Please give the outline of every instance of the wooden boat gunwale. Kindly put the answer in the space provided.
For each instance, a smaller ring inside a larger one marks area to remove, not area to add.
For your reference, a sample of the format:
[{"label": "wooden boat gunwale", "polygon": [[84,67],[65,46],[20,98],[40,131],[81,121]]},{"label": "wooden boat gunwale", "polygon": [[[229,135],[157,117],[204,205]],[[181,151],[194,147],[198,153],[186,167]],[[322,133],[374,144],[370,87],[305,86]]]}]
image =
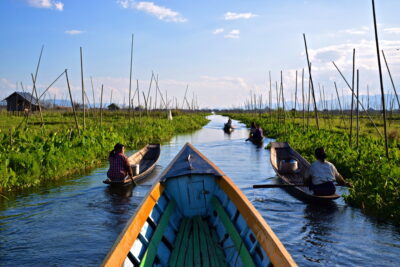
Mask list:
[{"label": "wooden boat gunwale", "polygon": [[108,179],[102,182],[106,183],[104,184],[115,185],[128,185],[134,182],[141,181],[139,180],[143,179],[149,175],[154,169],[155,168],[160,156],[160,144],[147,144],[142,148],[138,151],[128,157],[128,162],[129,162],[131,166],[140,162],[143,157],[144,157],[146,153],[150,152],[151,150],[155,151],[156,154],[155,159],[148,168],[144,171],[133,177],[133,179],[125,179],[121,181],[111,181]]},{"label": "wooden boat gunwale", "polygon": [[[311,164],[305,159],[295,150],[286,142],[271,142],[270,157],[270,161],[273,168],[277,175],[280,179],[280,183],[291,185],[295,184],[289,180],[285,175],[280,173],[278,169],[277,154],[277,149],[287,148],[292,158],[296,159],[299,163],[309,168]],[[304,190],[308,190],[308,187],[295,186],[293,187],[284,188],[286,191],[295,197],[303,201],[310,202],[330,202],[341,197],[339,195],[335,194],[328,196],[317,196],[311,193],[311,194]]]},{"label": "wooden boat gunwale", "polygon": [[276,266],[297,266],[296,264],[281,242],[260,214],[247,198],[233,182],[230,178],[223,173],[214,163],[209,160],[195,148],[191,144],[187,143],[160,175],[157,183],[154,184],[144,199],[119,236],[104,260],[101,266],[121,266],[139,234],[144,223],[163,192],[165,188],[163,178],[175,164],[187,146],[211,166],[218,174],[216,182],[234,204],[236,205],[237,209],[243,217],[249,227],[255,235],[255,237],[268,256],[269,260]]}]

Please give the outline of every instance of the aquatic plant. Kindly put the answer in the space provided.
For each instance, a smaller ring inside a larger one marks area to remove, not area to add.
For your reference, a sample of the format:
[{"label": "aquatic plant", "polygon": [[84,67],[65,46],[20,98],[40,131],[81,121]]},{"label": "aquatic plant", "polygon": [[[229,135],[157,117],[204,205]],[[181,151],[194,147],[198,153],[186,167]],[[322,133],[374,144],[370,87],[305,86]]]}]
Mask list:
[{"label": "aquatic plant", "polygon": [[[48,126],[43,127],[31,123],[14,131],[10,126],[10,130],[0,129],[0,191],[32,186],[48,181],[71,176],[97,166],[106,160],[108,153],[117,142],[124,143],[128,149],[136,149],[148,143],[161,143],[167,141],[173,136],[180,133],[191,131],[201,128],[208,121],[203,114],[176,114],[173,120],[169,121],[165,115],[155,114],[132,118],[130,122],[124,114],[107,113],[100,128],[97,117],[87,121],[86,130],[80,129],[80,134],[74,127],[72,115],[62,113],[58,114],[48,113],[46,117]],[[57,119],[62,119],[62,123],[58,124]],[[49,118],[54,118],[51,125]]]}]

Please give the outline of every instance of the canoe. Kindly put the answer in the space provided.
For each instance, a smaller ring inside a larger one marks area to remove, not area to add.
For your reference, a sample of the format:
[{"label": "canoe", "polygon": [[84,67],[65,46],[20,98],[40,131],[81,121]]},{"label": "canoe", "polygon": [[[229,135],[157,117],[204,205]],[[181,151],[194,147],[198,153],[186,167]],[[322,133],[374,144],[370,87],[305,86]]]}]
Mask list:
[{"label": "canoe", "polygon": [[226,124],[224,124],[224,128],[223,129],[225,133],[230,133],[235,129],[233,127]]},{"label": "canoe", "polygon": [[[305,159],[297,152],[293,149],[290,146],[287,142],[271,142],[270,157],[271,164],[277,175],[282,183],[291,185],[294,184],[304,184],[304,179],[305,171],[310,167],[310,163]],[[340,198],[340,196],[336,194],[331,195],[327,196],[315,196],[312,190],[309,189],[308,186],[296,186],[292,187],[284,187],[288,192],[299,199],[308,202],[329,202],[336,199]],[[279,168],[281,161],[288,162],[291,160],[297,161],[297,168],[295,171],[287,169],[285,170]]]},{"label": "canoe", "polygon": [[252,136],[251,136],[247,139],[246,140],[246,141],[250,141],[254,144],[258,146],[261,146],[263,143],[264,138],[263,137],[260,139],[255,138]]},{"label": "canoe", "polygon": [[160,144],[148,144],[140,150],[135,153],[128,158],[129,164],[132,166],[139,165],[139,173],[135,175],[135,169],[133,179],[126,179],[122,181],[112,181],[109,179],[103,181],[103,183],[113,185],[127,185],[133,183],[131,182],[136,182],[144,178],[150,174],[154,169],[159,158],[160,154]]},{"label": "canoe", "polygon": [[295,262],[277,237],[259,213],[231,179],[188,142],[163,172],[155,183],[122,232],[119,236],[101,265],[104,266],[258,266],[296,266]]}]

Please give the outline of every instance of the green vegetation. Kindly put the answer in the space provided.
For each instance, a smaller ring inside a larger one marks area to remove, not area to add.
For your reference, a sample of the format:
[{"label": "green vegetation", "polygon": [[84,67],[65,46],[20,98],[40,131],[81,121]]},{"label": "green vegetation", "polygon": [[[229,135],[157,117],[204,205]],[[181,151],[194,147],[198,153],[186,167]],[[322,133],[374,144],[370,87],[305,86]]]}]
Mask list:
[{"label": "green vegetation", "polygon": [[129,118],[126,111],[112,112],[104,112],[101,127],[99,114],[92,111],[86,119],[86,130],[82,126],[82,113],[78,113],[80,128],[80,132],[76,129],[73,114],[69,112],[49,112],[44,113],[45,126],[41,128],[39,115],[30,116],[28,123],[22,123],[25,117],[19,116],[14,116],[5,112],[0,113],[0,191],[11,190],[38,185],[44,182],[70,176],[98,166],[107,159],[108,153],[117,142],[125,144],[128,149],[136,149],[148,143],[159,143],[167,141],[174,135],[195,130],[200,128],[208,122],[204,114],[194,113],[188,114],[173,112],[174,120],[168,121],[165,112],[152,112],[148,115],[139,116],[136,111],[136,116]]},{"label": "green vegetation", "polygon": [[[345,200],[350,204],[362,208],[366,213],[374,215],[381,219],[390,218],[397,223],[400,223],[400,156],[399,143],[396,137],[390,139],[389,155],[390,159],[386,159],[383,139],[368,133],[376,129],[367,126],[367,121],[362,124],[364,128],[359,138],[359,144],[357,149],[355,131],[353,133],[352,146],[349,145],[349,132],[342,121],[343,126],[339,127],[340,119],[334,117],[324,123],[324,119],[320,119],[320,125],[325,126],[319,130],[313,125],[303,127],[302,118],[294,120],[287,117],[286,121],[281,120],[277,121],[276,115],[262,114],[258,115],[246,113],[238,114],[226,114],[249,125],[253,121],[259,124],[264,131],[266,137],[275,138],[279,141],[286,141],[304,157],[311,162],[315,160],[313,155],[316,147],[324,146],[328,155],[328,160],[335,164],[340,173],[352,182],[354,187],[349,189],[349,195],[345,196]],[[394,126],[392,131],[397,130]]]}]

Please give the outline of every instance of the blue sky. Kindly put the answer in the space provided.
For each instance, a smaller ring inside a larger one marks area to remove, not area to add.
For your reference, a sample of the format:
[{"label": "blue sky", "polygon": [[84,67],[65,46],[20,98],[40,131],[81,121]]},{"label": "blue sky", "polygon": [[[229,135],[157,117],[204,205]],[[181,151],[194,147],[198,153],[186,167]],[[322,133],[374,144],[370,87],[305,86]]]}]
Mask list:
[{"label": "blue sky", "polygon": [[[268,80],[268,71],[272,72],[273,81],[280,79],[279,72],[283,69],[286,99],[291,100],[294,92],[295,71],[306,66],[302,34],[306,33],[312,63],[315,82],[324,85],[327,97],[333,94],[333,81],[337,81],[341,89],[344,85],[331,63],[333,59],[350,80],[352,48],[356,48],[356,64],[360,70],[361,92],[366,92],[367,83],[372,93],[379,93],[372,19],[371,1],[361,0],[318,1],[314,0],[304,1],[287,0],[277,1],[191,1],[160,0],[151,2],[123,0],[104,0],[88,1],[66,0],[1,0],[0,8],[0,98],[5,97],[16,88],[16,82],[22,82],[26,88],[31,88],[30,73],[35,71],[40,49],[44,44],[44,51],[38,77],[39,92],[51,83],[64,69],[68,68],[75,98],[80,100],[80,69],[79,48],[83,47],[85,86],[91,96],[90,76],[92,76],[98,100],[101,83],[105,85],[105,99],[113,92],[113,100],[123,103],[128,95],[131,33],[135,34],[133,78],[139,80],[140,90],[147,91],[152,71],[159,75],[160,90],[168,92],[169,97],[177,97],[181,102],[187,83],[190,95],[195,94],[201,107],[229,107],[241,105],[251,92],[267,95],[269,89]],[[400,1],[390,0],[376,0],[381,48],[385,50],[396,84],[400,83],[400,36],[400,22],[397,12],[400,8]],[[67,91],[64,78],[48,91],[59,98],[65,98]],[[385,90],[392,90],[385,70]]]}]

